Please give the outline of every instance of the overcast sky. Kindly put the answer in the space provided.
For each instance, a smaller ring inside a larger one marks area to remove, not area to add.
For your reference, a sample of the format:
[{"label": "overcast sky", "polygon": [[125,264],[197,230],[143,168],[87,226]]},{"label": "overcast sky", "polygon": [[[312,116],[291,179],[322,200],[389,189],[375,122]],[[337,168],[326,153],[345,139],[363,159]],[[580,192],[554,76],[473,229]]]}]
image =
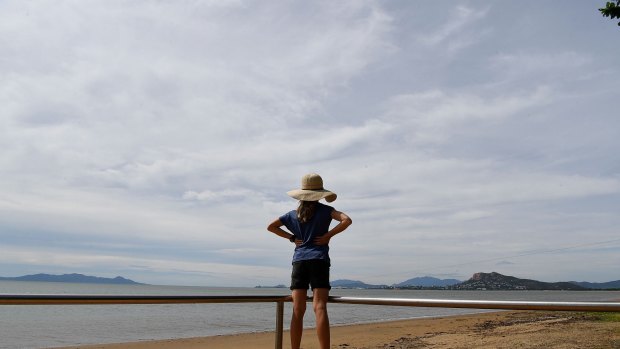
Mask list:
[{"label": "overcast sky", "polygon": [[467,279],[475,272],[492,272],[545,281],[607,281],[620,279],[620,120],[618,106],[620,27],[597,11],[606,1],[270,1],[13,1],[0,2],[0,275],[79,273],[111,277],[118,275],[153,284],[232,286],[288,284],[293,244],[266,231],[267,224],[297,205],[285,192],[298,187],[302,174],[316,171],[339,197],[332,205],[352,217],[354,225],[331,241],[332,278],[391,284],[418,276]]}]

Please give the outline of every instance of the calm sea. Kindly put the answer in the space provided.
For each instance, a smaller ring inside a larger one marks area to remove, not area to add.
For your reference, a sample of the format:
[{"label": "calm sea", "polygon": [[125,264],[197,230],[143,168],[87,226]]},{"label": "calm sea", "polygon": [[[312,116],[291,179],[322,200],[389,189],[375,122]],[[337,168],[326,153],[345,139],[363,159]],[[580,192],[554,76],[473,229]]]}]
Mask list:
[{"label": "calm sea", "polygon": [[[0,306],[0,349],[48,348],[75,345],[126,342],[146,340],[195,337],[250,332],[271,331],[275,326],[275,303],[239,304],[127,305],[100,305]],[[288,289],[222,288],[137,285],[102,285],[0,281],[0,293],[9,294],[99,294],[192,295],[288,295]],[[519,291],[425,291],[403,290],[332,290],[331,295],[342,296],[367,297],[464,299],[552,301],[597,301],[620,299],[620,292]],[[335,304],[329,304],[330,321],[333,325],[371,322],[483,312],[485,310],[397,307]],[[314,325],[313,315],[310,306],[304,324],[309,327]],[[290,304],[285,304],[285,325],[290,317]]]}]

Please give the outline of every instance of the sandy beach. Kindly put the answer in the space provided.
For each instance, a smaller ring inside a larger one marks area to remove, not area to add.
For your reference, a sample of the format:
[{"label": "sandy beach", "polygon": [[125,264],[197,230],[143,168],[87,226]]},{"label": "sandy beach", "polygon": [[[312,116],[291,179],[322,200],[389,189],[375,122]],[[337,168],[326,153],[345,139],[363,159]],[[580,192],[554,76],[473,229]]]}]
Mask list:
[{"label": "sandy beach", "polygon": [[[606,321],[597,314],[554,312],[533,312],[511,311],[458,316],[409,320],[357,325],[332,326],[332,348],[345,349],[356,349],[463,348],[560,348],[564,349],[603,348],[620,348],[620,317],[617,313],[611,315],[616,321]],[[161,349],[168,348],[191,349],[205,348],[224,349],[251,349],[274,348],[274,332],[267,332],[198,338],[180,339],[99,345],[66,347],[62,349]],[[302,349],[319,349],[313,329],[307,329],[304,334]],[[290,348],[287,331],[284,336],[284,348]]]}]

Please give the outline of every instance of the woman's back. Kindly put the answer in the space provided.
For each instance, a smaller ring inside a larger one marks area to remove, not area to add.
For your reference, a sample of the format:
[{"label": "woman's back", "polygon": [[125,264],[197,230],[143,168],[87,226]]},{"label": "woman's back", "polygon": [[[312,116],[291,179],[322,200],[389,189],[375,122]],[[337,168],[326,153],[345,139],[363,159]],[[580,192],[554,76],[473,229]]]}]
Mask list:
[{"label": "woman's back", "polygon": [[305,223],[300,222],[298,215],[298,210],[291,211],[280,217],[280,221],[285,225],[288,230],[294,234],[297,239],[303,241],[295,249],[293,258],[293,262],[302,260],[321,259],[329,260],[329,245],[318,246],[313,241],[318,237],[325,235],[328,231],[332,219],[331,215],[335,208],[318,202],[314,202],[315,207],[311,218]]}]

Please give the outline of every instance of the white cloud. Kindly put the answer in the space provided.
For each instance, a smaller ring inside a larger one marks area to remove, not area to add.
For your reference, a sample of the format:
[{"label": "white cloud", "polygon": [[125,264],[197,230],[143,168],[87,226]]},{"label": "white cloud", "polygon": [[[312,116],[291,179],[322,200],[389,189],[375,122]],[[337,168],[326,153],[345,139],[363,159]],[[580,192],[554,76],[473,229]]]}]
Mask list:
[{"label": "white cloud", "polygon": [[420,41],[429,45],[438,45],[454,39],[458,39],[462,34],[465,29],[473,23],[482,19],[486,16],[488,9],[479,10],[464,6],[456,6],[451,12],[449,18],[434,32],[419,36]]},{"label": "white cloud", "polygon": [[263,196],[263,194],[259,192],[245,189],[233,189],[231,190],[213,191],[209,190],[201,191],[203,192],[188,191],[183,194],[183,198],[189,200],[210,201],[233,200],[243,199],[251,197],[255,197],[259,198]]},{"label": "white cloud", "polygon": [[449,17],[438,27],[431,32],[424,32],[421,34],[414,35],[416,41],[425,46],[443,53],[441,59],[452,58],[460,51],[477,43],[489,34],[490,30],[474,26],[486,17],[489,9],[477,9],[470,7],[459,5],[453,8],[449,13]]},{"label": "white cloud", "polygon": [[451,134],[460,132],[464,129],[479,126],[475,123],[494,122],[513,117],[518,113],[533,107],[546,105],[553,94],[545,86],[531,92],[507,95],[503,94],[496,95],[486,93],[484,97],[469,93],[447,93],[439,90],[435,90],[414,94],[401,95],[393,97],[388,104],[385,118],[400,125],[402,130],[409,132],[404,135],[414,142],[442,142],[449,141]]},{"label": "white cloud", "polygon": [[[334,206],[351,214],[356,224],[333,242],[335,273],[355,276],[360,269],[378,282],[390,282],[384,270],[402,265],[396,276],[423,273],[464,275],[554,240],[578,244],[588,226],[597,228],[588,239],[607,239],[619,223],[614,211],[620,189],[617,174],[617,121],[612,107],[600,101],[611,100],[615,70],[603,62],[618,55],[616,47],[592,48],[592,40],[566,33],[575,42],[558,40],[551,46],[509,30],[534,19],[525,12],[515,11],[500,24],[497,18],[506,3],[484,7],[456,5],[451,11],[435,12],[436,4],[387,4],[369,1],[266,3],[248,1],[95,3],[6,1],[0,4],[0,41],[4,47],[0,65],[0,148],[0,236],[19,253],[10,256],[30,265],[57,264],[61,269],[82,263],[122,269],[123,265],[142,265],[150,275],[181,275],[230,268],[231,278],[241,276],[246,265],[259,265],[258,276],[269,278],[289,262],[291,246],[264,230],[269,222],[296,205],[284,192],[297,187],[304,172],[319,172],[339,197]],[[557,275],[571,264],[568,259],[563,267],[551,262],[540,274]],[[30,243],[35,240],[50,241],[50,246],[37,247]],[[159,253],[170,268],[160,265],[152,255]],[[56,260],[54,241],[65,245]],[[509,270],[526,271],[520,260]],[[610,35],[590,28],[593,37]],[[612,76],[599,86],[596,79]],[[417,20],[404,20],[411,11]],[[474,259],[471,246],[479,248]],[[45,259],[31,259],[40,252]]]}]

